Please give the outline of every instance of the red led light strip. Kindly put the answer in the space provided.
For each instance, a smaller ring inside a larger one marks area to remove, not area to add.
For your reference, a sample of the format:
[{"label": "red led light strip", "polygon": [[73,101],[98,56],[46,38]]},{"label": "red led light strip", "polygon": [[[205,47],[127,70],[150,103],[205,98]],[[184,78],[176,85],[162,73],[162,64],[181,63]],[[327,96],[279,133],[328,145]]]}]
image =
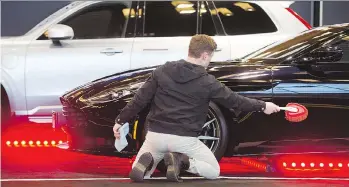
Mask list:
[{"label": "red led light strip", "polygon": [[33,141],[34,140],[26,141],[25,140],[19,141],[16,140],[12,142],[10,141],[6,141],[6,145],[9,147],[52,147],[52,146],[54,147],[58,144],[56,143],[60,144],[64,142],[62,140],[56,141],[55,140],[47,141],[48,140],[40,141],[41,140]]},{"label": "red led light strip", "polygon": [[[322,162],[314,163],[316,162],[306,163],[305,162],[297,163],[301,166],[298,165],[298,168],[296,162],[289,162],[290,165],[287,164],[287,162],[282,162],[282,165],[284,169],[294,171],[323,171],[325,170],[338,171],[345,168],[345,166],[344,162],[339,162],[333,163],[335,162],[324,163],[326,162]],[[347,168],[349,168],[349,163],[347,163]]]},{"label": "red led light strip", "polygon": [[260,170],[266,171],[267,169],[267,164],[253,160],[254,159],[243,158],[241,159],[240,159],[242,164],[243,164],[254,167]]}]

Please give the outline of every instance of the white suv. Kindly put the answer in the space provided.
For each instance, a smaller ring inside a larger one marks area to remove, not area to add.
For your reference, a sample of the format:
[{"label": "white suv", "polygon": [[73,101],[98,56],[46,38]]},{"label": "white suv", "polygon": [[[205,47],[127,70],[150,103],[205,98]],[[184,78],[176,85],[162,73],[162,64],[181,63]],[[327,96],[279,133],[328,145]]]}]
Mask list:
[{"label": "white suv", "polygon": [[306,30],[310,28],[309,24],[289,8],[292,2],[273,2],[197,1],[172,1],[100,2],[87,1],[83,2],[74,2],[48,17],[23,36],[2,39],[1,69],[2,119],[7,120],[12,113],[19,117],[28,117],[30,121],[49,123],[52,119],[51,114],[53,110],[61,111],[59,97],[67,91],[90,81],[112,74],[132,69],[162,64],[170,60],[176,60],[186,57],[188,44],[191,36],[198,33],[207,34],[213,36],[219,46],[212,61],[225,61],[241,57],[255,50],[273,42]]}]

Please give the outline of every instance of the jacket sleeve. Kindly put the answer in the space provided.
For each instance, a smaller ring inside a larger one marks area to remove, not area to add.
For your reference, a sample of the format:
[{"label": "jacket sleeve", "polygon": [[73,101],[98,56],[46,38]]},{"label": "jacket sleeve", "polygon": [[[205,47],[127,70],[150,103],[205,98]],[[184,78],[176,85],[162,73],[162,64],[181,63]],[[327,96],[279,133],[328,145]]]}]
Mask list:
[{"label": "jacket sleeve", "polygon": [[265,102],[263,101],[250,98],[242,96],[234,92],[216,79],[212,76],[210,81],[209,87],[210,95],[210,100],[211,100],[220,104],[226,107],[227,108],[236,110],[241,111],[249,112],[256,111],[264,111],[265,107]]},{"label": "jacket sleeve", "polygon": [[154,70],[150,77],[147,80],[137,91],[135,95],[131,101],[125,106],[115,120],[115,122],[121,124],[121,125],[127,122],[140,112],[143,108],[147,106],[147,104],[151,102],[154,96],[157,89],[157,82],[156,78],[155,73],[156,70]]}]

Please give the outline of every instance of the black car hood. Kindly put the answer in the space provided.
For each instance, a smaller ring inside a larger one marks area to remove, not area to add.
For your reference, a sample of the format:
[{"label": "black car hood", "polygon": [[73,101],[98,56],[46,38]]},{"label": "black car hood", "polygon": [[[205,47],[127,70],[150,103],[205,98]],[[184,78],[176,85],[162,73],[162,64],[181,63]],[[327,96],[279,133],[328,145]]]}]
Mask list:
[{"label": "black car hood", "polygon": [[[128,84],[130,85],[133,84],[143,82],[149,77],[151,73],[157,66],[148,67],[136,69],[118,73],[101,78],[87,83],[71,90],[67,92],[61,96],[61,101],[68,102],[73,101],[77,101],[81,97],[87,97],[94,94],[98,90],[103,90],[114,87],[122,87]],[[219,72],[223,69],[230,69],[239,62],[213,62],[208,67],[206,73],[204,68],[198,68],[201,70],[196,70],[195,76],[191,77],[185,77],[178,75],[177,76],[176,80],[184,82],[194,78],[202,74]]]},{"label": "black car hood", "polygon": [[121,86],[130,83],[140,82],[145,81],[147,77],[149,77],[150,73],[158,66],[153,66],[151,67],[141,68],[127,71],[114,74],[89,82],[85,84],[75,88],[61,96],[61,101],[65,102],[69,102],[69,103],[77,101],[80,97],[88,95],[92,95],[98,90],[107,89],[113,87]]}]

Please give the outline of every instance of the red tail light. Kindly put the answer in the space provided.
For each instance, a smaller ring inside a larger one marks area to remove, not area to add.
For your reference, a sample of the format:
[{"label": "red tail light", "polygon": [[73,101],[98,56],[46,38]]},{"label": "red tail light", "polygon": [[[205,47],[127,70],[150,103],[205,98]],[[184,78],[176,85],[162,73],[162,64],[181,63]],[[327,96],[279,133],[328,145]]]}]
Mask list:
[{"label": "red tail light", "polygon": [[287,12],[288,11],[294,16],[305,26],[309,29],[312,29],[311,25],[298,14],[290,8],[286,8]]}]

